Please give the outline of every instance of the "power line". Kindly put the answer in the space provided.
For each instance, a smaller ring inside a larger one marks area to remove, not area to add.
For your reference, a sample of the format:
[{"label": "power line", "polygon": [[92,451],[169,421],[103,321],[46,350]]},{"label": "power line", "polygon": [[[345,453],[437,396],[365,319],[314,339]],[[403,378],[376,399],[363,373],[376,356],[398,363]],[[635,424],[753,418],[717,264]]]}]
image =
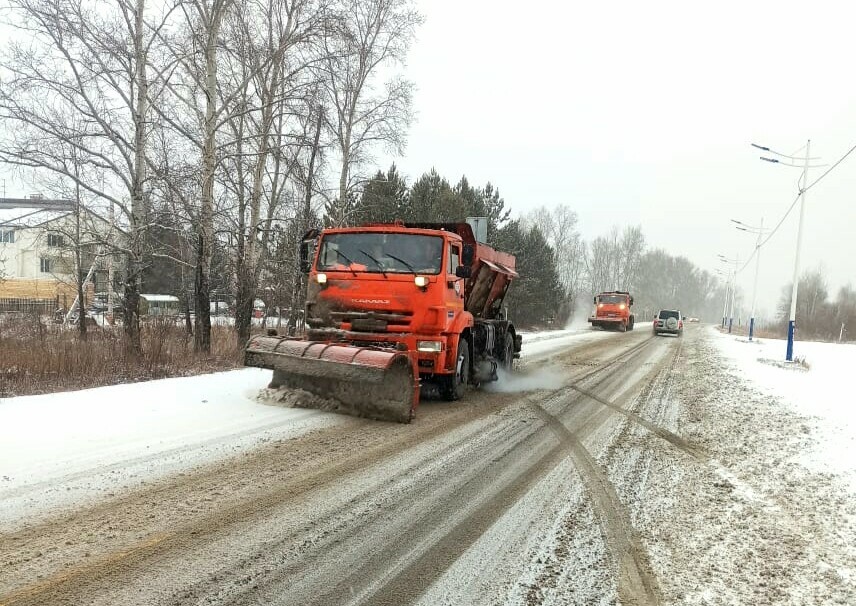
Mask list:
[{"label": "power line", "polygon": [[736,272],[738,273],[742,272],[749,264],[754,257],[758,250],[762,247],[772,238],[775,233],[781,226],[787,218],[799,200],[802,190],[794,200],[780,220],[763,241],[754,248],[753,252],[746,261],[745,264]]},{"label": "power line", "polygon": [[[851,154],[856,150],[856,145],[854,145],[838,160],[816,179],[804,188],[799,190],[794,200],[788,208],[780,220],[768,235],[760,244],[756,246],[752,253],[741,268],[736,273],[742,272],[749,264],[759,249],[767,243],[781,226],[795,207],[801,195],[815,185],[826,176],[840,164]],[[799,187],[799,179],[798,181],[798,189]]]},{"label": "power line", "polygon": [[856,145],[854,145],[837,161],[828,169],[802,191],[806,191],[812,187],[816,184],[822,179],[826,176],[842,162],[853,152],[856,151]]}]

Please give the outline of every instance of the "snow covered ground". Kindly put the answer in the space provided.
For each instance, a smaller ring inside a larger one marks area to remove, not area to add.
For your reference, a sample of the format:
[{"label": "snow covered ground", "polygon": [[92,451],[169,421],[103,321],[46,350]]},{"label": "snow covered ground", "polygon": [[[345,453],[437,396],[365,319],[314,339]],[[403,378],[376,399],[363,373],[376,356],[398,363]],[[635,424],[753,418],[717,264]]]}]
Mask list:
[{"label": "snow covered ground", "polygon": [[607,338],[613,333],[592,329],[587,325],[583,327],[575,327],[564,329],[534,332],[520,332],[523,338],[522,359],[526,359],[545,355],[552,351],[563,349],[572,343],[581,344],[600,339]]},{"label": "snow covered ground", "polygon": [[[259,403],[257,396],[270,380],[270,371],[251,368],[198,376],[158,380],[77,391],[0,399],[0,529],[26,509],[30,515],[88,501],[111,491],[133,488],[161,477],[246,451],[266,442],[345,422],[347,418],[332,413]],[[607,335],[597,331],[559,330],[524,335],[526,359],[567,347],[575,338],[583,342]]]},{"label": "snow covered ground", "polygon": [[724,334],[710,328],[716,344],[732,365],[735,372],[765,393],[779,398],[781,405],[801,416],[808,417],[815,441],[802,458],[802,464],[816,471],[837,473],[850,485],[852,492],[856,492],[856,407],[853,384],[856,370],[856,345],[797,341],[795,345],[795,357],[805,360],[808,369],[801,365],[784,366],[786,344],[784,340],[771,339],[749,342],[743,337]]},{"label": "snow covered ground", "polygon": [[204,462],[233,455],[271,439],[285,437],[341,422],[341,417],[316,411],[259,404],[255,397],[270,379],[270,371],[250,368],[234,371],[113,386],[78,391],[0,399],[0,528],[24,508],[31,513],[86,500],[106,491],[134,487],[158,477],[185,469]]}]

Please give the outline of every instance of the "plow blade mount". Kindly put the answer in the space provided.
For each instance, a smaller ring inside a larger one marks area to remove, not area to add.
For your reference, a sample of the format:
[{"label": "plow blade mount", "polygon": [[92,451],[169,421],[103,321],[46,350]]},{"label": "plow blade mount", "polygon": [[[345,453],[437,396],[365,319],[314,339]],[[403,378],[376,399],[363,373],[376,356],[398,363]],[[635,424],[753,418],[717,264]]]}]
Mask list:
[{"label": "plow blade mount", "polygon": [[258,336],[250,339],[245,352],[245,365],[274,370],[270,388],[287,387],[301,389],[327,400],[336,401],[335,410],[356,416],[405,423],[410,423],[418,402],[418,380],[412,361],[405,352],[301,340],[272,336]]}]

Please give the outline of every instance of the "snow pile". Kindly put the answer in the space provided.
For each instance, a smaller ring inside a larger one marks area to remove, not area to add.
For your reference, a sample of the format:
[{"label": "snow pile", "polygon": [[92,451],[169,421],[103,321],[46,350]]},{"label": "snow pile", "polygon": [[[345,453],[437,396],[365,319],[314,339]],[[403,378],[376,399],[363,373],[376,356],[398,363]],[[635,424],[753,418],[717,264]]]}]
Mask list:
[{"label": "snow pile", "polygon": [[711,329],[716,345],[735,364],[737,372],[765,392],[778,397],[795,412],[812,418],[814,425],[813,435],[819,440],[816,446],[805,454],[803,464],[820,471],[831,471],[845,477],[856,492],[856,460],[852,455],[856,448],[856,399],[853,394],[851,373],[856,369],[856,345],[797,341],[794,354],[805,361],[806,366],[783,367],[777,364],[770,364],[771,360],[784,361],[786,346],[785,340],[765,339],[751,344]]},{"label": "snow pile", "polygon": [[193,466],[234,455],[273,438],[287,437],[339,422],[340,416],[261,403],[256,398],[270,380],[270,371],[249,368],[241,370],[97,388],[78,391],[0,399],[0,526],[25,504],[37,507],[56,505],[111,489],[150,480]]},{"label": "snow pile", "polygon": [[524,344],[529,344],[542,341],[565,337],[571,335],[575,335],[589,330],[588,326],[584,328],[561,329],[529,332],[520,332]]}]

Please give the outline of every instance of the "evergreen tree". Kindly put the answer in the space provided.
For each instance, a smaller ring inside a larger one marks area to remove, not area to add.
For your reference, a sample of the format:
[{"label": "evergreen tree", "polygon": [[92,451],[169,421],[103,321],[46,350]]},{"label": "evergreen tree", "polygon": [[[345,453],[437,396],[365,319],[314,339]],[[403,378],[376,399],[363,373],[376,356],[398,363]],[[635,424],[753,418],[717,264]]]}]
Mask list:
[{"label": "evergreen tree", "polygon": [[512,285],[506,301],[510,318],[519,326],[542,326],[552,324],[563,323],[564,292],[560,285],[553,250],[540,230],[535,226],[525,229],[519,220],[513,220],[498,231],[494,246],[498,249],[516,256],[516,270],[519,276]]},{"label": "evergreen tree", "polygon": [[448,182],[433,169],[413,184],[410,191],[409,206],[410,212],[406,220],[416,222],[457,222],[462,221],[466,218],[468,209],[465,200],[455,191],[451,187]]},{"label": "evergreen tree", "polygon": [[405,220],[410,213],[409,199],[410,195],[406,181],[398,172],[397,168],[394,163],[387,172],[378,171],[372,179],[368,181],[354,208],[355,224],[386,222],[394,221],[398,219]]}]

